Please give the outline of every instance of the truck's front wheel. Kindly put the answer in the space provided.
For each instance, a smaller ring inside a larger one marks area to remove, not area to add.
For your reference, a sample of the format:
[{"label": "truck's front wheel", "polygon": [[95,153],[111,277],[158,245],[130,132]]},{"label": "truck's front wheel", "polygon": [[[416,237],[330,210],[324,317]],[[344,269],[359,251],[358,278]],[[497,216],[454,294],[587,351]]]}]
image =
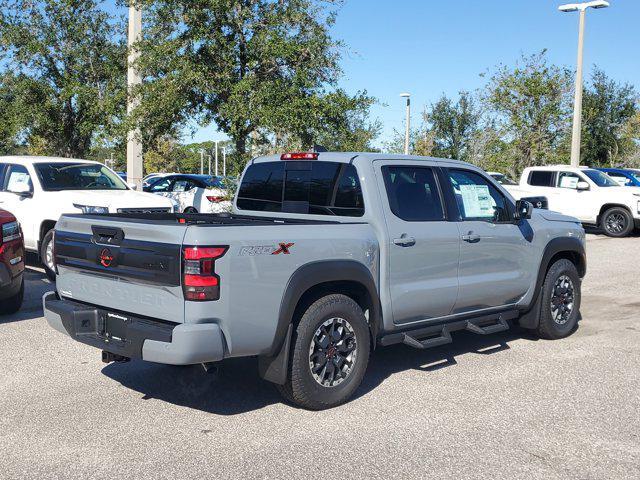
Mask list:
[{"label": "truck's front wheel", "polygon": [[607,236],[614,237],[624,237],[630,234],[634,227],[633,219],[629,211],[621,207],[612,207],[603,213],[601,220],[601,228]]},{"label": "truck's front wheel", "polygon": [[566,337],[572,333],[578,321],[581,298],[581,281],[574,263],[567,259],[560,259],[549,268],[542,289],[542,309],[537,333],[541,337],[547,339],[558,339]]},{"label": "truck's front wheel", "polygon": [[41,243],[41,247],[40,253],[41,259],[45,272],[47,276],[51,281],[55,281],[56,277],[55,268],[54,252],[53,245],[53,240],[54,230],[50,229],[45,235]]},{"label": "truck's front wheel", "polygon": [[367,367],[370,350],[370,336],[367,321],[360,306],[346,295],[332,294],[319,299],[306,310],[295,330],[287,382],[279,388],[284,397],[290,401],[305,408],[316,410],[334,407],[348,400],[361,383]]}]

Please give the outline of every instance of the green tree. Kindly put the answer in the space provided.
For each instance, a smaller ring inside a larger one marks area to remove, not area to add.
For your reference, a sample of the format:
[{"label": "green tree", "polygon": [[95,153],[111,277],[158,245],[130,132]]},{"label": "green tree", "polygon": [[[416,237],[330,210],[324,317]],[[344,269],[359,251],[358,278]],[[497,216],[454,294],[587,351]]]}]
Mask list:
[{"label": "green tree", "polygon": [[506,147],[503,153],[512,167],[510,173],[517,174],[525,167],[568,160],[560,155],[560,147],[568,129],[571,82],[571,74],[567,69],[548,64],[545,50],[529,57],[523,57],[514,68],[501,65],[491,77],[487,86],[485,98],[490,118],[495,124]]},{"label": "green tree", "polygon": [[372,102],[363,92],[351,97],[336,88],[341,72],[339,66],[341,44],[331,37],[330,30],[335,18],[332,8],[336,2],[332,0],[195,0],[188,2],[176,0],[141,0],[148,19],[144,38],[138,47],[142,54],[138,65],[147,80],[139,91],[141,106],[136,112],[135,119],[149,138],[175,132],[176,126],[185,124],[187,119],[193,119],[201,125],[214,123],[233,140],[235,155],[245,159],[250,150],[266,139],[275,144],[278,139],[308,147],[323,140],[340,139],[340,145],[364,145],[375,131],[362,123],[359,118]]},{"label": "green tree", "polygon": [[468,160],[470,155],[470,143],[480,128],[481,112],[477,102],[469,92],[461,91],[456,102],[444,95],[424,113],[424,120],[427,125],[427,129],[433,134],[434,144],[432,154],[437,157]]},{"label": "green tree", "polygon": [[0,155],[3,155],[15,153],[19,147],[19,140],[18,136],[23,124],[20,111],[18,107],[18,93],[15,88],[16,78],[8,72],[0,76]]},{"label": "green tree", "polygon": [[602,70],[596,68],[591,76],[591,80],[583,95],[583,113],[581,159],[583,164],[591,166],[612,166],[622,161],[636,150],[637,146],[628,135],[627,127],[630,121],[638,111],[637,98],[637,93],[631,84],[621,84],[608,77]]},{"label": "green tree", "polygon": [[91,0],[5,0],[0,8],[0,61],[5,71],[16,72],[14,87],[17,94],[17,104],[23,117],[22,132],[32,151],[71,157],[88,157],[93,145],[117,135],[117,126],[124,113],[126,94],[126,47],[123,35],[125,26],[100,8],[99,2]]}]

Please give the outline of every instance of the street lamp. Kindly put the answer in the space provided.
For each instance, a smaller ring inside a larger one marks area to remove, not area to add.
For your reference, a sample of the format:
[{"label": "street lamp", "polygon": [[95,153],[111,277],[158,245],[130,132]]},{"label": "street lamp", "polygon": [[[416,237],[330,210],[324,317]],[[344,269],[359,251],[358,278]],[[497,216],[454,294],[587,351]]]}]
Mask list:
[{"label": "street lamp", "polygon": [[400,97],[406,98],[406,126],[405,133],[404,152],[405,156],[409,154],[410,130],[410,94],[405,92],[400,94]]},{"label": "street lamp", "polygon": [[577,65],[575,88],[573,123],[571,153],[571,165],[575,167],[579,166],[580,162],[581,129],[583,82],[583,50],[584,36],[585,16],[587,8],[605,8],[609,6],[609,2],[604,0],[589,1],[589,2],[565,4],[560,6],[559,10],[563,12],[570,12],[579,11],[579,31],[578,42]]}]

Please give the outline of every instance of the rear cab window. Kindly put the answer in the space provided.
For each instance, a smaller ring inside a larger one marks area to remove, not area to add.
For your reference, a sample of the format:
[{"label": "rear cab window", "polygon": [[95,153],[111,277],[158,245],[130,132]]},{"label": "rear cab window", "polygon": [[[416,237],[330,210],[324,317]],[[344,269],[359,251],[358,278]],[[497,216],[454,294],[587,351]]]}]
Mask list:
[{"label": "rear cab window", "polygon": [[275,161],[256,163],[248,167],[239,189],[236,205],[239,210],[249,210],[265,212],[310,214],[336,216],[361,217],[364,213],[364,205],[361,187],[356,169],[352,164],[321,161]]},{"label": "rear cab window", "polygon": [[435,174],[432,168],[417,166],[382,166],[382,172],[390,208],[394,215],[403,220],[411,222],[416,221],[441,221],[445,220],[443,204]]},{"label": "rear cab window", "polygon": [[550,187],[554,187],[554,172],[545,170],[534,170],[530,172],[528,180],[528,184],[532,186]]}]

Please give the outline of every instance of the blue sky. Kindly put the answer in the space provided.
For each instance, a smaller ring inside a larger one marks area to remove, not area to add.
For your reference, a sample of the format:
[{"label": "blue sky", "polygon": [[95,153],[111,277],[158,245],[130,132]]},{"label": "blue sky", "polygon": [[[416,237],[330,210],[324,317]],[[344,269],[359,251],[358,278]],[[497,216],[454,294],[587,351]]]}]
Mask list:
[{"label": "blue sky", "polygon": [[[560,13],[557,8],[563,1],[549,0],[366,0],[345,0],[333,31],[335,37],[344,41],[347,46],[342,65],[345,73],[340,85],[351,93],[365,89],[381,103],[372,109],[372,117],[381,119],[384,129],[378,144],[389,138],[394,129],[403,129],[404,102],[398,95],[406,90],[412,94],[413,121],[417,122],[423,106],[436,100],[441,94],[454,95],[460,90],[476,90],[486,82],[478,75],[500,63],[513,65],[522,53],[531,54],[546,48],[551,62],[574,68],[576,59],[578,17],[577,13]],[[591,9],[587,12],[584,62],[587,76],[594,63],[618,81],[631,83],[640,89],[640,0],[610,0],[611,8],[596,10]],[[225,138],[213,126],[198,130],[192,141],[215,140]]]}]

